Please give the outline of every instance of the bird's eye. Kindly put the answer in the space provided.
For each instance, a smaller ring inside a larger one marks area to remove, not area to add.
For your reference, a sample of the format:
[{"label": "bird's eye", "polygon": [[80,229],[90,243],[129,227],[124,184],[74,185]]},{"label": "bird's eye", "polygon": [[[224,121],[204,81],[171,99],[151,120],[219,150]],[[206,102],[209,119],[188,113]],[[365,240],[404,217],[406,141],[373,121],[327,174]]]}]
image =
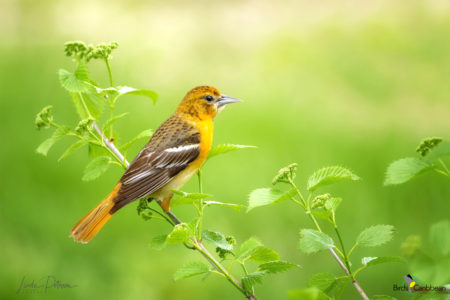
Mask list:
[{"label": "bird's eye", "polygon": [[211,95],[207,95],[206,97],[205,95],[205,100],[208,100],[206,101],[210,102],[214,99],[213,98]]}]

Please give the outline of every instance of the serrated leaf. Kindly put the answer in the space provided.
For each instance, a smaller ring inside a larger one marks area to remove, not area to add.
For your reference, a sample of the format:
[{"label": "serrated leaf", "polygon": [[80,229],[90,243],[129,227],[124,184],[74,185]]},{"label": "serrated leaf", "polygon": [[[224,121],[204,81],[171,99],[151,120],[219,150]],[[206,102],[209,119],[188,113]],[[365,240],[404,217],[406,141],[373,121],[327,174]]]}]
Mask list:
[{"label": "serrated leaf", "polygon": [[258,266],[258,271],[263,271],[267,273],[277,273],[284,272],[296,267],[300,267],[298,265],[283,261],[272,261],[270,262],[264,263]]},{"label": "serrated leaf", "polygon": [[117,90],[119,94],[116,98],[116,99],[123,95],[135,95],[144,96],[152,100],[154,104],[157,102],[158,97],[157,93],[151,90],[145,89],[137,89],[130,87],[125,86],[121,86],[116,89]]},{"label": "serrated leaf", "polygon": [[316,287],[324,292],[327,288],[331,287],[330,286],[336,279],[335,275],[328,273],[319,273],[311,276],[308,281],[308,287]]},{"label": "serrated leaf", "polygon": [[63,137],[66,136],[69,131],[69,129],[67,126],[63,126],[58,128],[53,132],[52,136],[41,143],[36,150],[36,152],[45,156],[46,156],[51,147],[58,141]]},{"label": "serrated leaf", "polygon": [[421,159],[413,157],[408,157],[393,162],[388,166],[385,177],[384,185],[394,185],[404,183],[432,169],[433,165],[428,163]]},{"label": "serrated leaf", "polygon": [[335,212],[342,201],[342,198],[333,198],[335,197],[328,199],[325,202],[325,209]]},{"label": "serrated leaf", "polygon": [[450,221],[444,220],[439,222],[432,224],[430,228],[429,235],[430,245],[434,253],[438,256],[445,256],[450,253]]},{"label": "serrated leaf", "polygon": [[226,250],[230,251],[233,249],[233,245],[232,245],[227,241],[225,236],[221,233],[220,232],[216,232],[205,230],[207,231],[203,231],[202,236],[203,239],[220,248]]},{"label": "serrated leaf", "polygon": [[68,148],[66,150],[59,158],[58,161],[60,161],[65,158],[72,154],[77,150],[81,148],[87,144],[87,141],[83,140],[80,140],[74,143]]},{"label": "serrated leaf", "polygon": [[248,258],[249,260],[254,261],[259,263],[263,263],[280,260],[280,256],[275,250],[261,246],[259,247],[258,247],[253,250]]},{"label": "serrated leaf", "polygon": [[368,247],[372,247],[384,244],[390,241],[393,237],[394,227],[391,225],[376,225],[365,229],[361,232],[357,238],[357,242],[359,246]]},{"label": "serrated leaf", "polygon": [[107,171],[111,164],[110,165],[111,158],[106,156],[103,156],[95,158],[86,166],[82,179],[84,181],[90,181],[96,179],[101,176],[101,175]]},{"label": "serrated leaf", "polygon": [[215,201],[204,201],[204,204],[207,205],[213,205],[230,207],[237,211],[239,211],[246,206],[237,204],[230,203],[226,203]]},{"label": "serrated leaf", "polygon": [[186,264],[182,267],[176,271],[173,277],[174,281],[203,274],[209,272],[209,268],[208,265],[207,265],[202,262],[191,262]]},{"label": "serrated leaf", "polygon": [[169,244],[176,244],[185,242],[189,239],[190,235],[190,231],[189,227],[186,223],[183,223],[175,225],[171,233],[167,236],[166,243]]},{"label": "serrated leaf", "polygon": [[368,266],[372,266],[385,263],[389,263],[394,262],[403,263],[407,262],[401,257],[395,256],[387,256],[385,257],[363,257],[362,260],[362,264]]},{"label": "serrated leaf", "polygon": [[209,159],[215,156],[223,154],[241,149],[252,148],[256,148],[256,146],[245,145],[229,144],[221,144],[213,147],[212,147],[210,151],[207,159]]},{"label": "serrated leaf", "polygon": [[161,250],[166,247],[166,240],[168,235],[166,234],[162,234],[164,235],[159,235],[152,238],[149,245],[151,249],[157,250]]},{"label": "serrated leaf", "polygon": [[247,212],[255,208],[281,202],[287,200],[291,199],[296,193],[295,189],[292,189],[286,192],[283,192],[277,189],[271,188],[261,188],[255,190],[250,193],[249,198],[249,203],[247,208]]},{"label": "serrated leaf", "polygon": [[152,136],[153,132],[154,131],[150,129],[146,129],[140,133],[134,138],[127,143],[121,146],[120,149],[121,151],[125,151],[129,149],[134,143],[143,138],[149,137]]},{"label": "serrated leaf", "polygon": [[307,254],[335,247],[334,243],[332,238],[326,234],[312,229],[302,229],[300,233],[300,237],[299,248],[302,251]]},{"label": "serrated leaf", "polygon": [[236,259],[242,259],[242,260],[248,257],[254,249],[262,245],[260,241],[252,237],[253,238],[250,238],[243,243],[242,244],[238,250],[235,255]]},{"label": "serrated leaf", "polygon": [[72,93],[76,93],[85,92],[87,91],[87,87],[85,83],[77,78],[74,73],[68,71],[61,68],[58,72],[59,79],[61,84],[63,88]]},{"label": "serrated leaf", "polygon": [[359,180],[360,178],[355,174],[349,170],[343,167],[339,166],[333,166],[329,167],[322,168],[313,173],[313,175],[309,177],[307,185],[307,189],[310,191],[314,191],[320,187],[327,185],[333,184],[341,181],[348,180]]},{"label": "serrated leaf", "polygon": [[309,288],[293,290],[289,290],[288,293],[289,300],[327,300],[330,298],[319,289],[315,287],[309,287]]},{"label": "serrated leaf", "polygon": [[84,93],[78,92],[79,93],[72,92],[71,94],[73,102],[78,114],[82,119],[86,119],[91,118],[96,120],[100,115],[102,111],[104,104],[105,100],[102,95],[98,94],[93,87],[87,86],[87,92],[82,92]]},{"label": "serrated leaf", "polygon": [[241,278],[241,281],[244,288],[247,291],[251,290],[254,285],[263,283],[262,282],[262,279],[266,273],[262,271],[258,271],[246,275]]}]

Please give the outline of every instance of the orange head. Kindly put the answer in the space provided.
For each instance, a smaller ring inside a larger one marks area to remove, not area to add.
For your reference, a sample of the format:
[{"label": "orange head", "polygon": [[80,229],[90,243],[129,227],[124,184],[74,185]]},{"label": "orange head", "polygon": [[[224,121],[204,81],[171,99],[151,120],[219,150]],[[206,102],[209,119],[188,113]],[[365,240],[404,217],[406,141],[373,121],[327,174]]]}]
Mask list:
[{"label": "orange head", "polygon": [[186,114],[191,117],[195,119],[203,120],[208,118],[212,119],[223,109],[225,105],[231,103],[240,102],[240,100],[221,94],[216,88],[209,86],[198,86],[189,91],[178,106],[177,111],[179,113]]}]

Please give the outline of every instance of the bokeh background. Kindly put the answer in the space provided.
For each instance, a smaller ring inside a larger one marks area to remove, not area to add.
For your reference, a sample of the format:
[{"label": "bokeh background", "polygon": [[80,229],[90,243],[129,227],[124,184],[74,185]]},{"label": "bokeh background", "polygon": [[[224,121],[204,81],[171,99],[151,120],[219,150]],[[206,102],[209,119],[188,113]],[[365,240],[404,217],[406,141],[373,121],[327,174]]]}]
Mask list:
[{"label": "bokeh background", "polygon": [[[57,158],[73,140],[64,140],[52,149],[47,158],[35,153],[35,149],[51,132],[37,132],[32,121],[43,106],[53,104],[57,121],[74,126],[78,120],[68,94],[60,87],[57,76],[58,68],[73,69],[72,61],[63,55],[63,42],[80,39],[90,44],[114,40],[119,42],[112,64],[116,84],[156,90],[161,98],[155,106],[146,98],[128,96],[121,99],[116,111],[132,113],[116,125],[123,141],[129,139],[144,129],[155,128],[172,113],[178,102],[191,87],[206,84],[216,86],[224,93],[245,100],[242,104],[230,106],[216,119],[215,142],[257,145],[258,149],[244,150],[215,158],[205,166],[204,189],[219,201],[245,204],[250,190],[267,186],[278,169],[292,162],[299,163],[298,184],[302,186],[314,170],[327,165],[345,165],[362,177],[362,181],[345,183],[325,190],[345,198],[337,216],[347,245],[351,244],[361,230],[373,224],[393,224],[397,230],[394,241],[383,247],[356,250],[354,265],[364,256],[401,255],[401,242],[412,233],[422,236],[426,249],[429,224],[448,218],[450,191],[449,179],[431,174],[397,187],[382,187],[385,168],[394,159],[413,155],[417,143],[425,136],[450,137],[450,54],[450,3],[444,0],[372,1],[254,1],[101,1],[96,0],[58,1],[1,0],[0,5],[0,136],[1,196],[0,225],[0,299],[242,299],[232,286],[219,277],[211,276],[205,281],[195,278],[173,283],[171,274],[187,261],[200,260],[199,254],[177,245],[158,252],[148,248],[152,236],[170,231],[162,222],[145,222],[137,217],[134,203],[118,213],[89,245],[76,244],[67,236],[73,224],[107,194],[121,174],[118,168],[110,171],[99,180],[87,183],[80,179],[88,158],[84,150],[58,163]],[[310,275],[320,272],[342,273],[328,252],[306,256],[297,250],[299,229],[313,227],[300,209],[287,202],[277,205],[238,213],[228,208],[209,208],[205,220],[207,228],[234,235],[240,242],[255,235],[267,246],[279,251],[283,259],[300,264],[303,268],[267,278],[255,289],[261,299],[287,299],[287,290],[305,287]],[[392,292],[392,284],[401,283],[409,265],[378,265],[360,275],[359,281],[369,295],[390,294],[401,299],[410,299],[406,294]],[[69,290],[51,291],[45,295],[15,295],[21,279],[38,279],[48,274],[79,287]],[[94,78],[104,84],[108,83],[104,65],[93,62],[91,69]],[[186,220],[194,216],[191,208],[177,207],[175,213]],[[356,291],[349,284],[342,299],[358,299]],[[197,184],[193,179],[184,190],[196,192]],[[130,152],[135,154],[146,141],[142,139]],[[442,274],[448,278],[450,270],[443,268]]]}]

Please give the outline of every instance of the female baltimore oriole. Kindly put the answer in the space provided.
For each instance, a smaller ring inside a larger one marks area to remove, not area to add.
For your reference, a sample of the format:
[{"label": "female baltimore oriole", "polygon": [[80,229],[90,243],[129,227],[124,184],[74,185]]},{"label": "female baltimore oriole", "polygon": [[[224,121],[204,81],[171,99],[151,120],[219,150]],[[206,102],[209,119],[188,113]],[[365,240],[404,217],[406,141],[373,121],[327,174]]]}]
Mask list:
[{"label": "female baltimore oriole", "polygon": [[240,102],[240,100],[220,94],[216,88],[208,86],[199,86],[188,92],[179,105],[174,114],[159,127],[145,146],[136,157],[125,172],[111,193],[73,227],[69,236],[73,237],[75,241],[85,243],[89,242],[105,224],[114,213],[124,206],[142,197],[149,197],[162,201],[161,206],[165,211],[169,211],[170,201],[173,195],[171,190],[180,188],[195,174],[205,161],[211,148],[213,133],[213,118],[229,103]]}]

